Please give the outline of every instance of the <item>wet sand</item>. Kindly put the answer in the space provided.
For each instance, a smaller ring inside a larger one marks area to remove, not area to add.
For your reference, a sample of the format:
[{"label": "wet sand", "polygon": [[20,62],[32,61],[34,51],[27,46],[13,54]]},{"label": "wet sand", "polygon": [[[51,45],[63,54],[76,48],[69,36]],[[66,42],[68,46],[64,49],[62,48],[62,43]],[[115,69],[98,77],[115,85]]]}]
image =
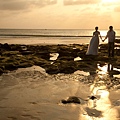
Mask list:
[{"label": "wet sand", "polygon": [[[18,68],[17,70],[13,70],[6,73],[3,73],[0,77],[0,120],[120,120],[120,85],[120,81],[119,74],[114,74],[111,76],[110,72],[107,71],[108,69],[106,65],[100,66],[99,64],[97,69],[93,70],[94,66],[93,65],[92,71],[81,69],[68,74],[63,73],[51,74],[46,73],[46,70],[39,66],[32,65],[32,67],[22,68]],[[80,104],[73,103],[63,104],[60,100],[66,99],[71,96],[74,96],[80,99]],[[51,60],[57,59],[53,57]]]},{"label": "wet sand", "polygon": [[[36,66],[32,66],[34,67],[26,68],[21,68],[16,71],[13,71],[7,74],[3,74],[0,78],[0,120],[51,120],[49,119],[56,120],[91,120],[95,119],[102,120],[119,120],[120,118],[120,89],[115,89],[109,90],[107,89],[103,79],[102,79],[98,81],[98,77],[91,77],[90,79],[94,79],[94,84],[89,83],[88,85],[87,83],[81,81],[85,81],[85,78],[90,77],[90,76],[85,73],[86,74],[81,74],[82,71],[78,71],[72,74],[68,74],[66,75],[64,74],[48,75],[43,68]],[[60,100],[65,99],[70,96],[75,96],[79,97],[81,103],[79,104],[72,103],[68,104],[62,104]],[[94,96],[97,98],[95,99],[90,99],[90,96]]]}]

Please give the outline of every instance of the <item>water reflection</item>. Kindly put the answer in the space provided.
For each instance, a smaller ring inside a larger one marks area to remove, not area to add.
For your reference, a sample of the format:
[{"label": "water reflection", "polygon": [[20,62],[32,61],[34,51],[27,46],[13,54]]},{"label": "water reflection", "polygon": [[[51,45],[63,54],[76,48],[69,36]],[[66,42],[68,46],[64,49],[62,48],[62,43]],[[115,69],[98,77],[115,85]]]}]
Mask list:
[{"label": "water reflection", "polygon": [[[109,83],[111,83],[112,79],[117,76],[118,77],[120,78],[120,75],[118,74],[120,71],[120,69],[116,68],[110,63],[102,65],[98,64],[99,63],[94,63],[93,68],[95,68],[90,71],[90,76],[94,76],[91,78],[95,79],[92,81],[94,81],[90,88],[91,93],[89,97],[93,96],[93,99],[90,99],[90,97],[86,106],[84,106],[84,110],[83,114],[80,114],[79,119],[79,120],[83,119],[81,120],[118,120],[119,116],[119,111],[115,108],[111,102],[110,97],[111,94],[108,88]],[[116,74],[118,75],[115,75]]]},{"label": "water reflection", "polygon": [[93,66],[91,69],[89,73],[91,74],[89,75],[96,75],[97,73],[98,65],[97,67],[97,62],[95,62],[94,61]]},{"label": "water reflection", "polygon": [[111,64],[108,64],[108,70],[107,68],[109,76],[112,77],[120,78],[120,69],[116,68]]},{"label": "water reflection", "polygon": [[[105,76],[108,77],[113,77],[120,78],[120,69],[114,67],[112,64],[108,63],[104,65],[97,64],[97,62],[94,62],[92,66],[92,68],[90,68],[90,70],[84,72],[84,75],[87,74],[85,75],[98,76],[101,78],[104,78]],[[83,74],[83,71],[81,71],[79,70],[75,72],[75,73],[79,73],[77,72],[79,71],[80,74]],[[74,61],[81,60],[81,58],[77,58],[75,59],[74,60]]]},{"label": "water reflection", "polygon": [[80,119],[78,120],[82,119],[83,120],[99,120],[97,119],[102,120],[117,120],[118,115],[118,111],[113,107],[109,98],[110,93],[109,92],[104,81],[105,80],[99,79],[99,76],[96,76],[93,84],[90,86],[91,96],[93,96],[93,99],[89,99],[88,102],[87,106],[84,109],[84,114],[82,115],[80,115]]},{"label": "water reflection", "polygon": [[98,63],[97,67],[98,65],[98,70],[97,75],[98,73],[99,77],[102,77],[100,78],[105,77],[102,75],[109,75],[109,77],[115,77],[120,78],[119,72],[120,74],[120,69],[114,67],[112,64],[109,63],[101,67],[100,66]]},{"label": "water reflection", "polygon": [[102,66],[102,68],[98,63],[98,69],[99,69],[98,73],[99,75],[103,75],[107,73],[107,65]]},{"label": "water reflection", "polygon": [[110,77],[113,77],[113,74],[110,72],[113,71],[113,65],[109,63],[108,64],[108,69],[107,67],[108,75],[109,73]]},{"label": "water reflection", "polygon": [[79,57],[77,57],[73,59],[75,60],[73,61],[79,61],[83,59]]},{"label": "water reflection", "polygon": [[50,57],[51,55],[50,60],[57,60],[57,59],[59,55],[58,53],[50,53]]}]

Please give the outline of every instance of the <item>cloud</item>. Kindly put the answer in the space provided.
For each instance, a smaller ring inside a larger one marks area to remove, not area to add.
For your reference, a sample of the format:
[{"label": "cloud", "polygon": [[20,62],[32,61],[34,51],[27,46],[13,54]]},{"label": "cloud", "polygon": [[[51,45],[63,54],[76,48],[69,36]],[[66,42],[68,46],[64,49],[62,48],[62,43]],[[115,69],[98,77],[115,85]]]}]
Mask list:
[{"label": "cloud", "polygon": [[33,0],[32,3],[33,4],[36,6],[40,7],[44,7],[45,6],[57,4],[57,0]]},{"label": "cloud", "polygon": [[1,4],[0,5],[0,9],[3,10],[22,10],[28,8],[28,6],[29,6],[27,2],[20,0],[22,1],[18,0],[19,1],[13,0],[10,1],[6,0],[7,1],[0,0]]},{"label": "cloud", "polygon": [[32,7],[32,6],[43,7],[48,5],[52,5],[57,3],[57,0],[26,0],[28,1],[24,0],[0,0],[0,10],[9,10],[13,11],[16,10],[25,10]]},{"label": "cloud", "polygon": [[74,5],[87,4],[95,4],[100,2],[102,0],[64,0],[64,5]]}]

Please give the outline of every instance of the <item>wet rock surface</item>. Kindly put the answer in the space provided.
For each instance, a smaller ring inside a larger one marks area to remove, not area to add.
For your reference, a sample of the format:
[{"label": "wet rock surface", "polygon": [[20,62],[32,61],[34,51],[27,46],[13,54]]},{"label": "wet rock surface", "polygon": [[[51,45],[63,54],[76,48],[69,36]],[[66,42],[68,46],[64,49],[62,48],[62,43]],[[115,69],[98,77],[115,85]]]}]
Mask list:
[{"label": "wet rock surface", "polygon": [[[108,58],[107,49],[107,44],[101,44],[99,47],[99,52],[97,56],[87,55],[85,54],[87,49],[88,45],[71,44],[72,45],[25,45],[13,44],[9,44],[5,43],[7,44],[0,44],[0,74],[8,72],[10,70],[14,70],[18,68],[24,68],[29,67],[35,65],[39,66],[45,69],[48,74],[55,74],[62,73],[69,74],[73,73],[78,70],[88,72],[92,75],[96,74],[96,72],[98,69],[98,65],[101,67],[105,65],[108,65],[108,74],[111,76],[120,74],[120,71],[118,70],[117,69],[120,69],[120,56],[118,51],[119,51],[120,46],[119,44],[115,45],[115,57],[113,58]],[[50,60],[51,56],[52,53],[57,53],[58,55],[58,57],[54,60]],[[81,58],[78,60],[74,60],[75,58],[79,58],[77,57]],[[120,81],[119,80],[117,84],[119,84]],[[112,69],[115,67],[116,69]]]}]

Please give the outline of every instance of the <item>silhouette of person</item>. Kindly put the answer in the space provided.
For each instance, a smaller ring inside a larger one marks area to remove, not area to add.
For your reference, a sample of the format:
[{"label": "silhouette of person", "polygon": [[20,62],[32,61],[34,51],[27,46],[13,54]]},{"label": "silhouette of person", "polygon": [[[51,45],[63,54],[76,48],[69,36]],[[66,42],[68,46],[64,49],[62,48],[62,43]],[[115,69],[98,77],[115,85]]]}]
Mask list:
[{"label": "silhouette of person", "polygon": [[98,51],[99,41],[99,36],[102,40],[102,38],[99,31],[98,32],[98,27],[95,27],[95,31],[93,32],[93,36],[91,40],[90,39],[90,43],[87,50],[86,55],[98,55]]},{"label": "silhouette of person", "polygon": [[113,26],[109,26],[109,31],[108,31],[106,36],[104,40],[103,39],[103,43],[108,37],[108,57],[111,57],[109,56],[114,57],[114,49],[115,35],[116,34],[114,30],[113,31]]}]

